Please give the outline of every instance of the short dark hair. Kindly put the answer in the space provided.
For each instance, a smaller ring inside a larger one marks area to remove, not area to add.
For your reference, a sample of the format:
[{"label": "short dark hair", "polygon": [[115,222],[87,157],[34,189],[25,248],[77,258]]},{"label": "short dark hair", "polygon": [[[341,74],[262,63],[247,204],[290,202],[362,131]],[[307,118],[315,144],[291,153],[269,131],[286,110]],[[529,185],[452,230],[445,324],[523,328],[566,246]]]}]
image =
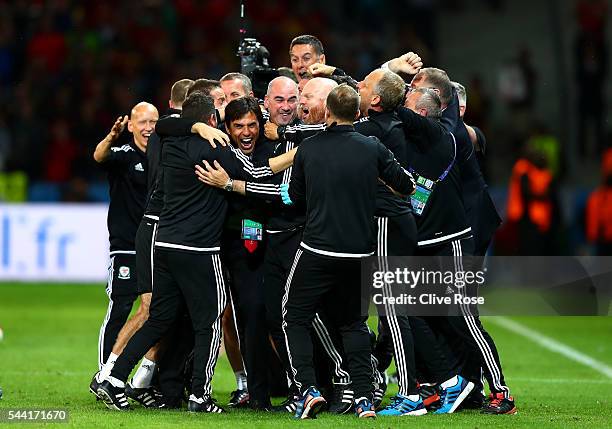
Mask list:
[{"label": "short dark hair", "polygon": [[294,73],[293,72],[291,68],[287,67],[279,67],[277,70],[279,74],[279,76],[282,76],[287,77],[297,83],[298,83]]},{"label": "short dark hair", "polygon": [[316,54],[320,55],[324,54],[324,50],[323,45],[320,40],[316,37],[311,35],[301,35],[296,37],[291,41],[289,49],[290,52],[295,45],[308,45],[312,46]]},{"label": "short dark hair", "polygon": [[202,78],[196,80],[187,92],[187,97],[194,92],[198,91],[203,93],[206,95],[210,95],[211,91],[216,88],[220,88],[220,81]]},{"label": "short dark hair", "polygon": [[220,80],[220,82],[234,80],[240,80],[244,89],[247,94],[252,91],[252,85],[251,81],[248,76],[245,75],[241,73],[236,72],[232,72],[224,75]]},{"label": "short dark hair", "polygon": [[228,103],[225,109],[225,118],[224,120],[226,127],[229,127],[232,121],[237,120],[248,114],[250,112],[254,113],[261,127],[264,122],[262,112],[257,99],[254,97],[248,96],[238,98]]},{"label": "short dark hair", "polygon": [[183,104],[182,109],[181,117],[197,121],[207,122],[211,115],[215,115],[215,110],[214,101],[212,97],[199,91],[196,91],[189,95]]},{"label": "short dark hair", "polygon": [[340,120],[347,121],[355,121],[359,107],[360,101],[358,93],[353,88],[346,84],[341,84],[332,90],[329,94],[327,98],[326,104],[329,111],[333,116]]},{"label": "short dark hair", "polygon": [[440,99],[443,104],[446,105],[450,104],[452,93],[452,85],[448,75],[444,70],[437,68],[430,67],[428,68],[421,69],[418,75],[422,75],[430,84],[433,87],[438,89],[440,93]]},{"label": "short dark hair", "polygon": [[190,79],[182,79],[177,81],[173,84],[171,89],[170,100],[174,106],[179,107],[183,104],[187,95],[189,89],[194,83],[194,81]]},{"label": "short dark hair", "polygon": [[380,106],[384,112],[393,111],[401,104],[405,97],[405,83],[399,75],[389,70],[385,70],[381,77],[375,86],[374,92],[380,96]]}]

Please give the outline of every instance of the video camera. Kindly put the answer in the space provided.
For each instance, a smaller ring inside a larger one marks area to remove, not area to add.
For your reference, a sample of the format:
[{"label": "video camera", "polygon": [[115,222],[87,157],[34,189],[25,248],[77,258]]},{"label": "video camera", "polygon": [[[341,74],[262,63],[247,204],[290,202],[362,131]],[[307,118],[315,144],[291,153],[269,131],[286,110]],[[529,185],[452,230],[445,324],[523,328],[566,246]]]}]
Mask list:
[{"label": "video camera", "polygon": [[241,73],[249,77],[252,83],[252,88],[255,96],[262,99],[266,94],[268,83],[274,78],[279,76],[279,71],[270,66],[268,61],[270,54],[267,48],[253,38],[244,38],[241,42],[238,48],[237,54],[241,59]]}]

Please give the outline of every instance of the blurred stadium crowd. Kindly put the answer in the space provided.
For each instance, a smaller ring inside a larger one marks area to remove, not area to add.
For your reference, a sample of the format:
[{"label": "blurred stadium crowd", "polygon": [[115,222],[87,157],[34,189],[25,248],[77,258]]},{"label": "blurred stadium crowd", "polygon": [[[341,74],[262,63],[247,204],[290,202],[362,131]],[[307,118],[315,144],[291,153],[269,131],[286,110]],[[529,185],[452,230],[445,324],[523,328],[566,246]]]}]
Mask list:
[{"label": "blurred stadium crowd", "polygon": [[[162,111],[167,104],[169,86],[179,78],[217,77],[240,68],[236,52],[240,34],[239,0],[148,0],[140,2],[109,0],[86,2],[70,0],[0,1],[0,199],[7,201],[108,201],[104,172],[96,167],[91,154],[116,117],[143,99],[154,103]],[[409,49],[419,52],[427,65],[440,61],[439,18],[441,13],[460,13],[473,4],[495,13],[503,13],[505,0],[414,0],[392,1],[360,0],[289,2],[274,0],[247,1],[248,32],[269,49],[273,67],[288,65],[287,46],[295,34],[315,34],[325,43],[330,64],[338,65],[359,79],[383,61]],[[508,150],[490,154],[483,170],[491,172],[491,156],[509,163],[519,160],[525,147],[545,160],[543,166],[554,179],[564,179],[564,138],[551,131],[550,125],[533,117],[534,101],[542,81],[532,60],[534,53],[526,46],[497,71],[496,86],[485,88],[477,73],[467,83],[470,108],[466,121],[481,127],[497,140],[507,139]],[[597,166],[611,140],[605,100],[609,61],[606,31],[609,9],[607,0],[577,0],[570,4],[577,31],[571,54],[575,66],[571,80],[575,87],[577,108],[576,128],[586,144],[578,146],[581,160]],[[499,105],[504,106],[504,123],[512,132],[502,136],[490,122],[490,111]],[[488,180],[503,187],[504,205],[511,163]],[[572,220],[584,234],[585,215],[582,211]],[[588,194],[583,193],[579,205],[584,210]],[[560,209],[551,215],[559,221],[563,216]],[[597,186],[594,176],[589,188]]]}]

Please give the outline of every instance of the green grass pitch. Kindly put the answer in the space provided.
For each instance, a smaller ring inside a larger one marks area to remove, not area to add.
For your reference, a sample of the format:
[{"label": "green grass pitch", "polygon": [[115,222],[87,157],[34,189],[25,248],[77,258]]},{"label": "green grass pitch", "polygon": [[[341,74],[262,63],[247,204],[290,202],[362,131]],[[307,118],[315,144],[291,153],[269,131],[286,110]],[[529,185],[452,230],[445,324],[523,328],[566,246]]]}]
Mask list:
[{"label": "green grass pitch", "polygon": [[[184,411],[148,411],[136,406],[131,412],[121,413],[108,410],[88,392],[88,385],[96,367],[98,330],[106,310],[107,303],[103,285],[0,284],[0,326],[4,331],[4,339],[0,344],[0,386],[4,391],[0,408],[64,408],[70,410],[69,422],[58,427],[158,428],[177,427],[249,428],[266,427],[340,427],[387,428],[404,427],[503,428],[526,427],[601,428],[612,427],[612,380],[590,368],[548,350],[489,321],[483,322],[495,339],[500,350],[506,377],[516,399],[519,413],[513,416],[484,416],[472,410],[450,415],[428,415],[421,417],[379,418],[374,421],[360,421],[352,416],[336,416],[321,414],[316,420],[297,422],[288,415],[260,414],[246,411],[215,415],[190,414]],[[514,320],[579,351],[612,367],[612,318],[522,317]],[[220,357],[214,380],[214,395],[223,406],[234,387],[233,375],[225,357]],[[388,395],[394,394],[398,386],[391,386]],[[0,427],[18,427],[10,425],[0,422]]]}]

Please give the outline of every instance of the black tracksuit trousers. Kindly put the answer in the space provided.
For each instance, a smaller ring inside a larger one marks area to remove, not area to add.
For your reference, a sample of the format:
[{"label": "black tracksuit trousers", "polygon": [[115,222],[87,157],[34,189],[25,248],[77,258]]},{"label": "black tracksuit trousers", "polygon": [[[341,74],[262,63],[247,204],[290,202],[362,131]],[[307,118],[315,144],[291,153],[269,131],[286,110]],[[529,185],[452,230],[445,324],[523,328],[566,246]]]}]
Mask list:
[{"label": "black tracksuit trousers", "polygon": [[154,286],[149,317],[141,329],[135,333],[116,362],[110,376],[126,381],[132,369],[144,354],[169,331],[179,314],[182,300],[186,303],[194,331],[194,364],[192,392],[197,397],[211,395],[211,383],[218,355],[221,338],[221,316],[226,304],[226,295],[220,258],[217,253],[204,253],[164,249],[157,246],[154,257]]},{"label": "black tracksuit trousers", "polygon": [[[264,291],[267,329],[273,341],[276,352],[285,370],[290,368],[285,337],[282,328],[282,318],[281,307],[287,281],[295,255],[302,237],[302,229],[297,230],[268,234],[268,244],[266,248],[264,263]],[[290,373],[288,377],[293,378]]]},{"label": "black tracksuit trousers", "polygon": [[225,238],[222,243],[222,261],[228,273],[231,297],[234,308],[240,342],[240,349],[244,362],[247,375],[248,388],[251,400],[264,404],[269,403],[268,374],[268,353],[269,349],[268,332],[266,324],[266,315],[264,285],[264,255],[266,242],[262,241],[258,242],[258,246],[252,254],[244,247],[244,242],[240,237],[239,232],[226,231],[227,236],[233,233],[237,236]]},{"label": "black tracksuit trousers", "polygon": [[361,303],[361,258],[328,257],[298,249],[288,278],[282,307],[283,315],[283,327],[288,348],[290,363],[297,388],[303,393],[308,387],[317,385],[313,361],[313,344],[311,334],[311,326],[319,308],[323,308],[334,328],[340,332],[355,398],[365,397],[372,401],[372,368],[370,358],[371,349],[368,329],[366,324],[367,314],[362,314]]},{"label": "black tracksuit trousers", "polygon": [[[390,336],[398,374],[398,383],[399,389],[398,394],[406,396],[418,393],[416,382],[415,357],[414,342],[409,319],[406,314],[397,314],[395,306],[386,303],[378,305],[379,314],[383,314],[379,320],[382,327],[382,332]],[[377,261],[378,269],[382,271],[391,271],[396,268],[394,264],[390,264],[388,257],[412,256],[416,247],[417,237],[416,223],[412,214],[408,214],[392,217],[377,217],[378,228],[377,245]],[[385,283],[382,289],[383,296],[390,297],[394,295],[391,289],[392,285]]]},{"label": "black tracksuit trousers", "polygon": [[[467,380],[474,382],[477,386],[481,385],[481,367],[493,393],[503,393],[507,398],[510,394],[508,386],[506,386],[497,349],[492,338],[484,328],[480,321],[476,306],[460,305],[459,308],[451,308],[449,317],[429,317],[425,319],[433,330],[439,333],[445,338],[458,361],[460,372]],[[438,256],[439,269],[446,270],[463,271],[474,266],[471,257],[473,253],[473,241],[471,237],[455,240],[438,246],[423,248],[419,248],[418,253],[423,256]]]}]

